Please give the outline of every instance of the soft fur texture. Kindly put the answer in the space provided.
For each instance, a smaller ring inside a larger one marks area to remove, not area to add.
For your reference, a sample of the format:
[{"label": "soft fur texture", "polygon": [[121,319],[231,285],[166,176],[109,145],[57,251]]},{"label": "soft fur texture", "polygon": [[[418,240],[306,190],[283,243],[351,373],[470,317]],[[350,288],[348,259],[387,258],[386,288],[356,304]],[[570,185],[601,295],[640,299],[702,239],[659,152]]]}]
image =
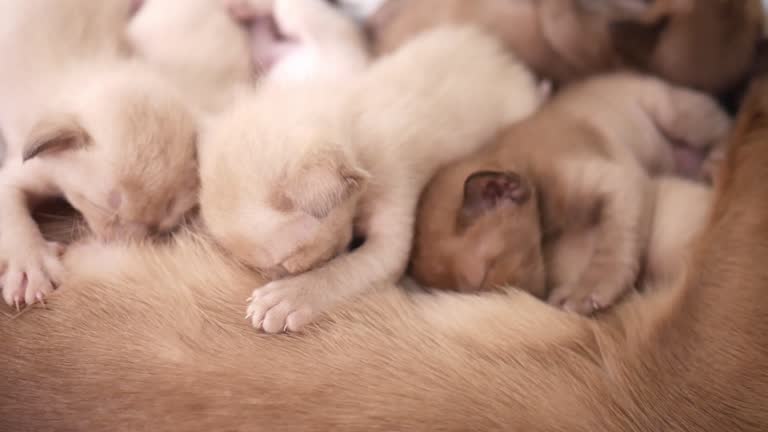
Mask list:
[{"label": "soft fur texture", "polygon": [[652,77],[623,73],[595,77],[564,90],[532,117],[507,129],[491,147],[441,170],[429,185],[421,200],[411,270],[418,281],[429,286],[470,292],[513,284],[574,312],[589,313],[609,306],[634,285],[640,270],[654,211],[652,174],[672,174],[676,167],[673,144],[684,144],[706,152],[726,138],[731,121],[713,99],[702,93],[674,86]]},{"label": "soft fur texture", "polygon": [[152,431],[377,431],[400,430],[438,431],[495,430],[555,431],[764,431],[768,426],[768,296],[768,269],[763,263],[768,250],[768,192],[761,181],[768,175],[768,82],[757,85],[742,113],[718,189],[713,214],[695,249],[687,278],[656,295],[633,300],[595,321],[563,313],[522,294],[476,296],[407,294],[386,285],[307,328],[303,335],[258,336],[237,316],[242,298],[258,280],[202,240],[183,234],[171,247],[109,246],[72,250],[68,258],[75,274],[45,308],[37,307],[0,324],[0,429],[19,432],[46,430]]},{"label": "soft fur texture", "polygon": [[659,75],[676,83],[716,92],[727,90],[744,78],[753,59],[757,42],[762,35],[763,15],[760,0],[656,0],[652,1],[632,0],[388,0],[369,22],[376,53],[390,52],[421,31],[438,25],[474,23],[487,29],[498,37],[538,73],[559,82],[564,82],[623,66],[627,66]]},{"label": "soft fur texture", "polygon": [[216,0],[146,0],[128,26],[128,37],[135,53],[169,76],[193,105],[207,111],[219,111],[232,102],[233,95],[242,86],[255,82],[256,74],[249,59],[250,47],[247,32],[232,20],[224,4]]},{"label": "soft fur texture", "polygon": [[[357,80],[340,81],[312,80],[304,85],[268,86],[230,111],[213,126],[205,138],[201,158],[201,210],[207,226],[219,243],[251,266],[283,278],[256,290],[248,312],[255,325],[269,332],[298,329],[328,308],[376,284],[397,281],[404,271],[410,247],[416,203],[422,188],[439,166],[474,152],[505,125],[531,114],[542,100],[542,93],[530,71],[502,50],[494,40],[476,29],[440,29],[416,39],[401,51],[378,61]],[[354,233],[366,239],[362,247],[343,255]]]},{"label": "soft fur texture", "polygon": [[368,55],[366,43],[362,30],[353,20],[325,0],[220,0],[227,5],[231,14],[249,31],[251,56],[254,65],[268,80],[286,83],[301,82],[311,79],[341,78],[358,73],[368,64]]},{"label": "soft fur texture", "polygon": [[195,150],[197,120],[186,108],[181,97],[171,89],[167,81],[140,62],[128,59],[123,32],[131,11],[130,4],[118,1],[111,2],[32,0],[28,2],[4,2],[0,8],[3,35],[0,56],[7,59],[0,68],[0,88],[4,96],[0,104],[0,118],[8,149],[0,174],[0,267],[3,272],[3,299],[10,304],[31,303],[42,299],[62,277],[58,245],[46,243],[30,214],[31,209],[45,199],[63,197],[82,213],[91,229],[104,240],[122,237],[144,238],[153,231],[170,231],[195,204],[198,183]]}]

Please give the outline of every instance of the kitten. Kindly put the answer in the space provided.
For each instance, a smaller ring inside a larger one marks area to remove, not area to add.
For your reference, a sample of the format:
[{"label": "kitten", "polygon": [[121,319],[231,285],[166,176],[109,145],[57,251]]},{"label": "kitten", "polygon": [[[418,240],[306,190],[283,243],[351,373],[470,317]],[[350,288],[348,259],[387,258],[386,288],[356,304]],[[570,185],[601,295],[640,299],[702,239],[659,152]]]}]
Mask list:
[{"label": "kitten", "polygon": [[712,99],[702,93],[673,86],[655,78],[628,74],[615,74],[591,79],[564,90],[536,115],[504,132],[495,144],[440,171],[423,194],[418,217],[411,271],[418,282],[438,288],[474,291],[508,285],[518,286],[567,310],[588,314],[609,306],[632,287],[638,276],[653,213],[653,189],[649,174],[673,173],[676,161],[673,145],[681,142],[704,150],[722,141],[729,128],[729,118]]},{"label": "kitten", "polygon": [[130,60],[120,43],[130,11],[126,3],[112,2],[32,0],[0,6],[2,29],[13,43],[0,42],[0,58],[12,59],[0,66],[0,119],[8,149],[0,175],[0,264],[4,301],[12,306],[40,301],[62,280],[63,270],[59,260],[60,245],[45,242],[30,212],[44,200],[63,196],[82,215],[96,236],[106,240],[122,237],[142,238],[154,231],[166,231],[177,225],[196,202],[197,177],[195,145],[197,122],[165,79],[158,76],[142,63]]},{"label": "kitten", "polygon": [[223,0],[233,16],[249,29],[251,39],[250,44],[254,64],[262,73],[266,79],[289,83],[324,78],[336,79],[364,69],[368,62],[368,57],[365,38],[362,31],[352,19],[324,0]]},{"label": "kitten", "polygon": [[745,78],[755,53],[756,44],[762,38],[763,14],[761,0],[728,0],[706,1],[684,0],[480,0],[388,0],[369,21],[376,53],[391,52],[420,32],[439,25],[472,23],[488,29],[538,73],[559,83],[573,81],[593,74],[627,66],[642,71],[659,75],[678,84],[712,92],[723,92],[733,87]]},{"label": "kitten", "polygon": [[[247,312],[254,325],[270,332],[295,331],[335,304],[380,283],[397,281],[404,271],[410,247],[415,208],[420,190],[440,165],[473,152],[504,125],[523,118],[536,109],[543,95],[530,71],[503,51],[493,39],[474,29],[446,29],[425,34],[394,55],[381,59],[359,78],[330,87],[325,80],[297,85],[265,86],[257,96],[243,102],[218,121],[203,140],[201,159],[201,212],[207,226],[217,241],[242,261],[275,277],[283,277],[255,290]],[[366,239],[358,249],[344,255],[353,233]]]},{"label": "kitten", "polygon": [[249,59],[250,49],[247,31],[232,20],[226,8],[221,2],[212,0],[152,0],[143,4],[127,28],[128,39],[137,55],[169,76],[191,103],[206,112],[216,112],[228,105],[241,86],[252,85],[255,81],[255,71]]}]

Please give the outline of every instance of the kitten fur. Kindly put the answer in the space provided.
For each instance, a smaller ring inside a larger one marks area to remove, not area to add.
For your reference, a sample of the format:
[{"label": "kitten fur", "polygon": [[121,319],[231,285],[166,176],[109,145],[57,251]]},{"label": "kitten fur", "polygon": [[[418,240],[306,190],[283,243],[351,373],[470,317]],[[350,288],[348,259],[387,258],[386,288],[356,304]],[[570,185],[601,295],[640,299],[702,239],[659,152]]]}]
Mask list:
[{"label": "kitten fur", "polygon": [[169,76],[185,95],[189,95],[192,103],[205,111],[219,111],[229,104],[240,86],[252,84],[255,80],[255,71],[249,59],[250,47],[247,32],[233,20],[222,1],[211,0],[189,0],[182,2],[174,0],[150,0],[142,5],[128,26],[127,34],[136,54]]},{"label": "kitten fur", "polygon": [[[5,95],[0,104],[0,119],[8,149],[0,175],[0,264],[2,271],[3,299],[9,304],[31,303],[42,299],[61,280],[63,271],[58,256],[61,246],[45,242],[30,212],[44,200],[62,196],[80,212],[96,235],[104,239],[120,237],[142,238],[150,232],[170,230],[196,202],[197,174],[195,150],[196,120],[165,81],[140,62],[131,60],[120,45],[125,24],[130,17],[130,6],[120,2],[97,2],[104,10],[89,1],[51,1],[34,0],[27,2],[6,2],[0,8],[3,30],[14,44],[0,42],[0,57],[10,59],[0,67],[0,91]],[[105,16],[120,18],[104,23]]]},{"label": "kitten fur", "polygon": [[[358,79],[330,86],[325,80],[290,86],[268,86],[221,117],[205,135],[201,156],[201,213],[210,232],[220,244],[248,265],[279,279],[255,290],[247,313],[255,326],[268,332],[295,331],[341,301],[382,282],[394,282],[402,276],[410,248],[415,208],[420,190],[439,166],[475,151],[505,125],[529,115],[538,107],[543,95],[531,73],[484,33],[470,28],[436,30],[416,39],[401,51],[380,60]],[[364,245],[349,253],[345,252],[354,234],[365,239]]]},{"label": "kitten fur", "polygon": [[754,57],[756,46],[763,33],[763,9],[760,0],[723,0],[707,1],[685,0],[472,0],[388,0],[368,22],[376,54],[390,52],[420,32],[438,25],[471,23],[483,27],[503,41],[505,46],[516,53],[540,75],[558,82],[567,82],[621,67],[629,67],[660,76],[675,83],[711,92],[723,92],[733,87],[745,78]]},{"label": "kitten fur", "polygon": [[493,145],[440,171],[427,188],[419,206],[411,272],[417,281],[431,287],[472,291],[515,285],[568,310],[586,314],[608,307],[632,287],[638,276],[653,214],[653,185],[649,175],[675,172],[674,143],[683,143],[707,151],[726,137],[731,121],[713,99],[700,92],[673,86],[649,76],[620,73],[596,77],[563,90],[534,116],[506,130]]},{"label": "kitten fur", "polygon": [[70,250],[68,259],[74,275],[45,308],[35,308],[0,325],[0,429],[21,432],[44,430],[137,431],[177,432],[207,430],[248,431],[522,431],[544,432],[673,431],[763,431],[768,429],[768,295],[768,270],[763,262],[768,249],[768,191],[762,183],[768,172],[768,88],[765,82],[756,87],[741,115],[718,190],[713,214],[695,247],[688,277],[651,296],[638,296],[595,321],[564,313],[522,294],[470,296],[444,293],[436,295],[409,294],[386,286],[365,295],[305,329],[306,334],[259,337],[237,316],[239,299],[257,282],[252,273],[223,257],[215,247],[191,235],[179,235],[176,245],[101,246]]},{"label": "kitten fur", "polygon": [[368,65],[368,55],[365,37],[355,21],[325,0],[224,0],[232,15],[248,28],[253,61],[256,68],[260,70],[265,79],[287,83],[301,82],[313,79],[340,79],[363,70]]}]

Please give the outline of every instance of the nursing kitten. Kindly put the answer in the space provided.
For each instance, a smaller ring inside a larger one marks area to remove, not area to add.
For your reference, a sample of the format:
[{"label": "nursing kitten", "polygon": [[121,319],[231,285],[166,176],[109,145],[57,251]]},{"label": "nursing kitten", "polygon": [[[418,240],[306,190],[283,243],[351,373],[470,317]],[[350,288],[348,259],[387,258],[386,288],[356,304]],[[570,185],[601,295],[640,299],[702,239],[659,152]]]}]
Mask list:
[{"label": "nursing kitten", "polygon": [[253,63],[265,79],[290,83],[327,78],[336,79],[364,69],[368,62],[366,41],[361,29],[352,19],[324,0],[223,0],[233,16],[249,29]]},{"label": "nursing kitten", "polygon": [[654,190],[650,174],[674,173],[676,162],[674,147],[683,143],[705,150],[721,142],[729,128],[729,118],[712,99],[699,92],[672,86],[654,78],[625,73],[594,78],[566,89],[533,117],[506,130],[495,143],[473,156],[441,170],[427,188],[420,203],[411,271],[417,281],[438,288],[474,291],[509,285],[517,286],[566,309],[585,314],[608,307],[633,286],[639,274],[653,216]]},{"label": "nursing kitten", "polygon": [[[280,278],[254,291],[247,313],[255,326],[271,333],[297,330],[337,303],[379,284],[398,280],[403,274],[410,248],[416,204],[421,189],[439,166],[477,150],[503,126],[527,116],[537,108],[543,95],[532,74],[486,35],[474,29],[445,29],[424,34],[399,52],[380,60],[357,79],[331,86],[324,80],[297,85],[267,85],[250,100],[245,100],[218,121],[203,139],[201,158],[201,214],[216,241],[248,265]],[[352,252],[345,252],[354,234],[365,239],[363,244]]]},{"label": "nursing kitten", "polygon": [[0,121],[7,144],[7,153],[0,175],[0,264],[3,298],[9,305],[29,304],[41,300],[61,281],[63,270],[59,260],[60,245],[46,242],[30,213],[43,200],[62,197],[82,214],[91,230],[99,237],[106,240],[122,237],[142,238],[154,231],[167,231],[179,223],[186,212],[195,205],[198,182],[195,145],[197,122],[165,79],[158,76],[142,63],[130,60],[123,44],[123,31],[131,13],[130,4],[117,2],[31,0],[27,2],[9,2],[0,5],[1,30],[6,38],[0,41],[0,58],[7,59],[0,68]]},{"label": "nursing kitten", "polygon": [[756,45],[762,36],[763,14],[761,0],[728,0],[706,1],[684,0],[477,0],[388,0],[368,22],[373,39],[374,49],[377,53],[391,52],[422,31],[441,25],[454,24],[473,24],[481,26],[496,36],[539,74],[560,83],[573,81],[596,73],[627,67],[658,75],[678,84],[718,93],[731,89],[745,78],[754,57]]}]

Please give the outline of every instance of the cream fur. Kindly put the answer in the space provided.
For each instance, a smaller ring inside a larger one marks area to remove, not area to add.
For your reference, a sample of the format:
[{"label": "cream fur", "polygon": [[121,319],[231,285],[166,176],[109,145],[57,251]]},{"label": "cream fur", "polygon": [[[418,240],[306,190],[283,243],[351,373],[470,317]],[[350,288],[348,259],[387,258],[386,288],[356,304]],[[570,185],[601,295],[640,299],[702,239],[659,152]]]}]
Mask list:
[{"label": "cream fur", "polygon": [[61,246],[46,243],[30,214],[31,209],[45,199],[62,196],[83,214],[91,229],[104,240],[122,237],[143,238],[153,231],[168,231],[180,223],[185,213],[195,205],[198,180],[195,153],[197,121],[168,83],[142,63],[128,59],[123,33],[131,10],[129,2],[54,1],[33,0],[28,2],[7,2],[0,6],[4,34],[0,55],[5,61],[0,69],[0,90],[4,95],[0,105],[0,119],[9,149],[0,176],[0,259],[4,300],[9,304],[32,303],[42,299],[62,277],[62,268],[57,254]]},{"label": "cream fur", "polygon": [[247,32],[232,19],[221,1],[213,0],[146,0],[127,28],[128,38],[137,54],[169,76],[185,95],[190,98],[190,102],[206,111],[220,111],[228,105],[240,87],[252,84],[256,81],[256,74],[249,60],[250,48]]},{"label": "cream fur", "polygon": [[[329,85],[327,80],[291,86],[277,85],[265,88],[221,118],[204,139],[201,161],[202,192],[200,209],[209,229],[218,242],[245,262],[274,276],[286,276],[254,291],[249,313],[255,326],[273,332],[296,330],[339,302],[382,282],[394,282],[403,275],[410,247],[415,207],[422,187],[439,166],[476,150],[504,125],[526,116],[535,110],[543,97],[530,72],[506,53],[487,35],[472,29],[444,30],[427,33],[399,52],[374,64],[359,80]],[[354,232],[367,238],[361,248],[342,255]]]}]

